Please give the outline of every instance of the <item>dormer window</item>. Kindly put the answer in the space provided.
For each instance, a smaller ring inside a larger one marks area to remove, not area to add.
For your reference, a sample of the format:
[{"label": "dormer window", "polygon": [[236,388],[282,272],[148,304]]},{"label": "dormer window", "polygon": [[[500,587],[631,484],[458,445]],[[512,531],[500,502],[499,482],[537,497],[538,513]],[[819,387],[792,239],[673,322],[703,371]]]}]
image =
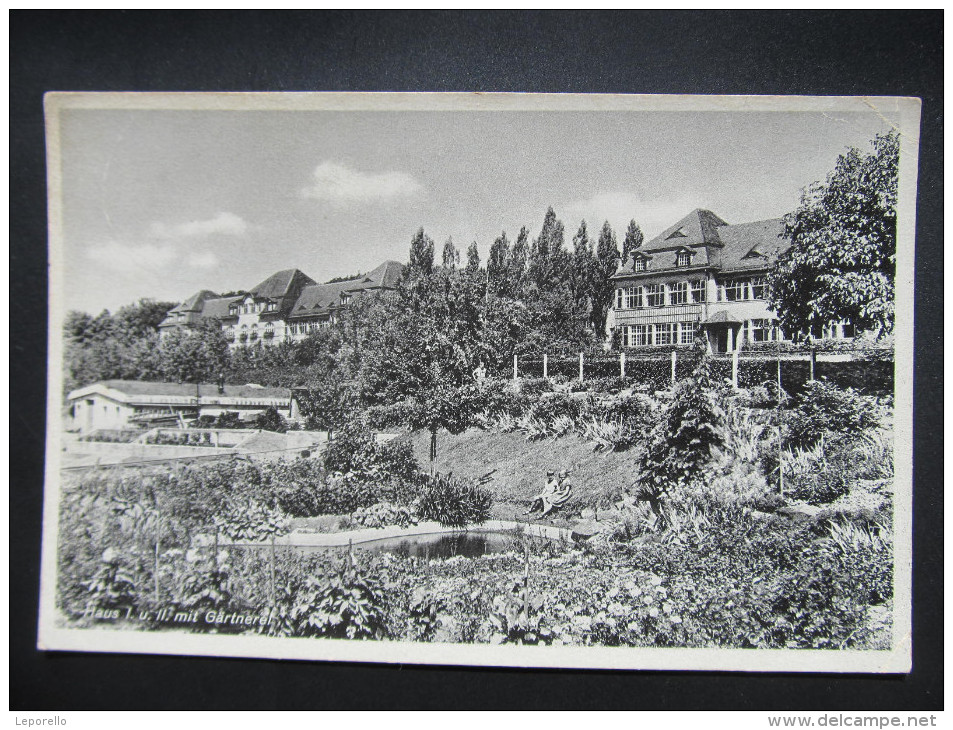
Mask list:
[{"label": "dormer window", "polygon": [[687,267],[691,265],[692,254],[688,251],[679,251],[676,256],[676,267]]},{"label": "dormer window", "polygon": [[633,272],[644,272],[646,269],[646,260],[640,257],[636,257],[633,262]]},{"label": "dormer window", "polygon": [[682,237],[687,237],[687,235],[684,231],[684,227],[680,227],[669,235],[667,239]]}]

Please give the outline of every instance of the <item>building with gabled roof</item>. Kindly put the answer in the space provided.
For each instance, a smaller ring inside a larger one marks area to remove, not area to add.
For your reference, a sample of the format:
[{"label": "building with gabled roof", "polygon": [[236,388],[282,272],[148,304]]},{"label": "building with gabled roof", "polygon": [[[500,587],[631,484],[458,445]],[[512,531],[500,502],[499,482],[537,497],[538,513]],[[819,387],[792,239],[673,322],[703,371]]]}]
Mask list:
[{"label": "building with gabled roof", "polygon": [[[787,336],[777,325],[777,317],[768,305],[766,277],[777,258],[791,244],[782,235],[782,221],[777,219],[730,225],[710,210],[696,209],[633,252],[612,278],[616,288],[608,326],[618,331],[621,346],[628,348],[690,346],[697,335],[702,335],[713,352],[733,352],[747,342],[766,342]],[[832,323],[812,334],[817,338],[853,336],[853,327],[844,323]]]},{"label": "building with gabled roof", "polygon": [[301,339],[311,332],[336,321],[338,313],[355,298],[370,292],[396,288],[404,267],[395,261],[386,261],[369,273],[337,282],[319,283],[296,268],[276,272],[249,290],[223,297],[204,289],[171,310],[159,327],[162,334],[183,327],[192,327],[205,319],[220,319],[226,336],[234,346],[265,344]]},{"label": "building with gabled roof", "polygon": [[67,395],[66,401],[69,408],[68,421],[70,429],[85,433],[105,429],[112,430],[151,426],[161,422],[178,423],[195,419],[202,415],[217,416],[227,411],[238,413],[240,417],[251,418],[273,407],[286,418],[292,414],[291,390],[255,385],[217,385],[121,380],[106,380],[76,389]]}]

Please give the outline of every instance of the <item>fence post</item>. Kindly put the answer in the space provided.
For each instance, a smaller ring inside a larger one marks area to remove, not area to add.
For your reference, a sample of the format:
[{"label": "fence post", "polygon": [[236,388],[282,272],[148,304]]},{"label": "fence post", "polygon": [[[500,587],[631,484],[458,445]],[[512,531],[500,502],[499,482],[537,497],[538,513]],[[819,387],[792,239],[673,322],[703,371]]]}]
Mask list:
[{"label": "fence post", "polygon": [[676,368],[677,354],[675,349],[671,353],[671,383],[674,388],[676,381]]},{"label": "fence post", "polygon": [[518,380],[518,355],[514,353],[513,360],[513,380]]},{"label": "fence post", "polygon": [[620,377],[625,379],[626,360],[625,353],[623,350],[620,354]]},{"label": "fence post", "polygon": [[812,348],[810,354],[810,369],[809,380],[814,382],[815,378],[815,371],[817,359],[817,352],[816,348]]},{"label": "fence post", "polygon": [[583,352],[579,352],[579,379],[581,383],[584,379],[584,357]]},{"label": "fence post", "polygon": [[548,354],[544,353],[543,356],[543,377],[548,379]]},{"label": "fence post", "polygon": [[738,387],[738,379],[739,357],[739,353],[736,349],[732,354],[732,385],[736,390]]}]

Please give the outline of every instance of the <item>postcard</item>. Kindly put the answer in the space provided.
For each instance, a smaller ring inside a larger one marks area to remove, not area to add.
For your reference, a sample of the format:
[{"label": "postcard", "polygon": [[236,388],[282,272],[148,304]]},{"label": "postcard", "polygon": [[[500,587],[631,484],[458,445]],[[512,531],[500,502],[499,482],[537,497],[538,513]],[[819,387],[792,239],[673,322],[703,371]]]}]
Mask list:
[{"label": "postcard", "polygon": [[913,267],[920,101],[912,98],[372,93],[56,93],[46,96],[50,266],[48,439],[38,646],[58,650],[434,664],[580,668],[905,673],[911,668]]}]

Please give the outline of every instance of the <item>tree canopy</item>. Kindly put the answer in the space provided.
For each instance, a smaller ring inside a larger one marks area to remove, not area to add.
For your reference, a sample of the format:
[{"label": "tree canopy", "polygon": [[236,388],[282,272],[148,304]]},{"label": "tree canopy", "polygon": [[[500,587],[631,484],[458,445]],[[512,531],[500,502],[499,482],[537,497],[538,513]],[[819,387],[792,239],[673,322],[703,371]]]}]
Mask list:
[{"label": "tree canopy", "polygon": [[893,329],[896,250],[896,213],[899,140],[897,133],[891,132],[874,138],[872,152],[864,153],[854,147],[839,157],[826,182],[813,184],[803,192],[799,208],[784,217],[783,236],[792,242],[790,248],[781,254],[769,278],[771,300],[785,329],[793,333],[805,332],[816,326],[847,320],[859,327],[887,333]]}]

